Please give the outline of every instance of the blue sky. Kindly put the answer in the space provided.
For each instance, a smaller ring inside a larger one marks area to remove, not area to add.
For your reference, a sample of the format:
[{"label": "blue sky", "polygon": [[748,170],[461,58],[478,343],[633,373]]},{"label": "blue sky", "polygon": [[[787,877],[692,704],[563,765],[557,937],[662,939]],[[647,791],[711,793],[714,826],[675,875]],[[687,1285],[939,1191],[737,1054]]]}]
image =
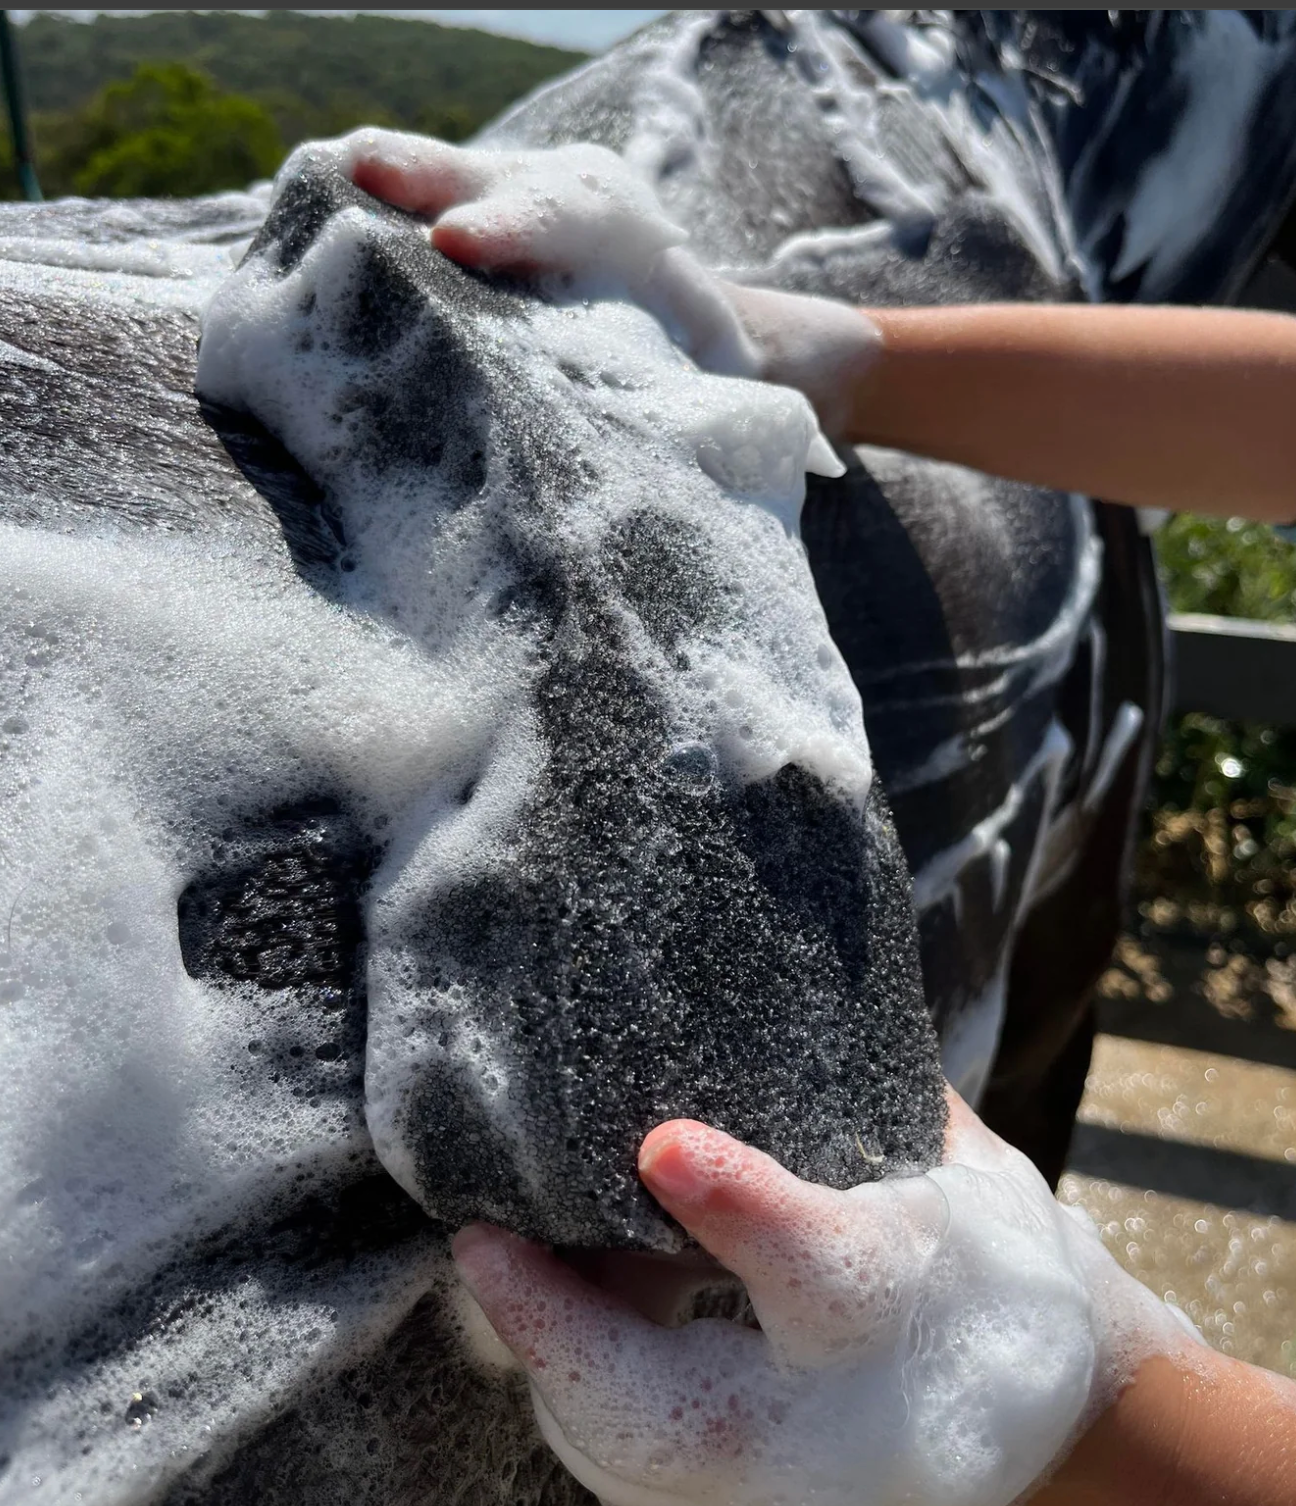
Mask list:
[{"label": "blue sky", "polygon": [[658,10],[463,10],[459,11],[411,11],[390,13],[418,16],[448,24],[465,25],[593,52],[600,51],[665,12]]},{"label": "blue sky", "polygon": [[[373,13],[425,19],[452,25],[469,26],[592,52],[600,51],[664,12],[657,10],[507,10],[392,10]],[[100,12],[66,10],[53,13],[88,20]],[[19,23],[34,13],[29,11],[14,11],[10,13]]]}]

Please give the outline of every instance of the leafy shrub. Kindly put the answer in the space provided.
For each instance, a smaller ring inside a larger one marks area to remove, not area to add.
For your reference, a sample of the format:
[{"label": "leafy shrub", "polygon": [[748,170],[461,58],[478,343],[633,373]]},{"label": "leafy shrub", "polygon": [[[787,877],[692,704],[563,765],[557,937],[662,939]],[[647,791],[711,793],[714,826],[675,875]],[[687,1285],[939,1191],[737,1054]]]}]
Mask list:
[{"label": "leafy shrub", "polygon": [[65,188],[86,196],[184,195],[244,187],[274,173],[285,152],[276,123],[264,107],[254,101],[220,91],[208,77],[182,62],[140,64],[128,80],[108,85],[56,130],[42,169],[49,193]]},{"label": "leafy shrub", "polygon": [[[1150,834],[1139,855],[1137,882],[1144,913],[1159,924],[1229,932],[1243,926],[1272,935],[1296,936],[1296,729],[1230,722],[1194,712],[1169,723],[1156,771]],[[1296,621],[1296,549],[1264,525],[1183,516],[1172,519],[1157,536],[1157,553],[1168,604],[1173,609],[1288,623]]]},{"label": "leafy shrub", "polygon": [[[88,23],[41,11],[17,31],[21,64],[33,112],[31,124],[40,181],[47,197],[74,192],[94,195],[193,194],[246,185],[273,172],[288,149],[302,140],[336,135],[363,124],[405,128],[460,142],[536,85],[581,61],[583,54],[472,30],[364,13],[337,15],[187,11],[122,15],[100,12]],[[0,128],[0,197],[20,197],[8,132]]]}]

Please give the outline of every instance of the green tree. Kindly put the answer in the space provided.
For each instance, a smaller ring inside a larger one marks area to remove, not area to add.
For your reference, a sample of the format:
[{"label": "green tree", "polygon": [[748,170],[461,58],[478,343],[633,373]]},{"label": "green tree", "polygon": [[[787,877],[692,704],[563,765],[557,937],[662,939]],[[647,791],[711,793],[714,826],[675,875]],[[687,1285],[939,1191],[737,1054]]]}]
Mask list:
[{"label": "green tree", "polygon": [[[532,89],[586,59],[584,54],[468,29],[368,13],[319,15],[293,11],[246,12],[189,10],[128,14],[100,12],[90,21],[73,21],[53,12],[36,12],[21,29],[20,44],[28,95],[34,112],[59,112],[80,107],[93,92],[129,75],[137,63],[179,58],[207,73],[221,89],[260,101],[275,114],[287,147],[306,136],[336,133],[353,125],[392,123],[415,129],[420,112],[450,107],[457,111],[437,134],[475,129]],[[297,121],[278,107],[293,97],[321,117]]]},{"label": "green tree", "polygon": [[1157,552],[1171,608],[1178,611],[1202,612],[1288,623],[1296,621],[1296,549],[1264,525],[1236,518],[1225,521],[1185,515],[1171,519],[1157,535]]},{"label": "green tree", "polygon": [[140,64],[128,80],[108,85],[80,109],[47,123],[41,135],[42,178],[48,194],[66,192],[105,197],[191,195],[241,187],[272,174],[284,156],[284,147],[274,119],[259,102],[221,91],[206,75],[180,62]]},{"label": "green tree", "polygon": [[[243,184],[270,171],[281,153],[270,149],[265,119],[255,119],[249,105],[265,112],[284,150],[305,139],[333,136],[362,124],[421,130],[452,141],[465,139],[524,93],[584,59],[583,55],[471,30],[365,13],[341,15],[180,11],[121,15],[101,11],[89,23],[39,11],[21,28],[20,47],[41,183],[47,197],[76,192],[96,194],[191,193]],[[0,131],[0,199],[20,196],[6,132]]]},{"label": "green tree", "polygon": [[413,124],[414,130],[451,142],[461,142],[467,140],[484,122],[469,106],[458,102],[427,104],[416,113]]}]

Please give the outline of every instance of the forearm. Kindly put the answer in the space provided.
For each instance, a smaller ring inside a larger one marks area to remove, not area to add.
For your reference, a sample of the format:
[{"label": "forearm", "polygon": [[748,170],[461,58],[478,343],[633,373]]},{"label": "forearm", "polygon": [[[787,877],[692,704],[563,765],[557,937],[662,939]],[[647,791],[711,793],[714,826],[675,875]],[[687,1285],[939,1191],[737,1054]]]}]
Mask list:
[{"label": "forearm", "polygon": [[458,148],[423,138],[369,130],[345,139],[339,148],[358,187],[436,220],[431,241],[448,256],[479,269],[600,276],[654,313],[701,364],[730,375],[758,376],[802,390],[814,405],[825,432],[847,442],[884,444],[1040,485],[1138,505],[1292,521],[1296,514],[1296,317],[1236,310],[1027,304],[859,311],[836,301],[719,281],[679,244],[683,233],[666,218],[645,184],[611,153],[594,147],[503,154]]},{"label": "forearm", "polygon": [[1033,1497],[1030,1506],[1290,1506],[1296,1489],[1296,1384],[1203,1348],[1187,1356],[1150,1358],[1141,1365],[1134,1379],[1081,1439],[1051,1482]]},{"label": "forearm", "polygon": [[1032,483],[1138,505],[1287,522],[1296,517],[1296,317],[1230,310],[1087,306],[989,305],[966,307],[866,311],[883,336],[861,339],[861,361],[836,438],[903,449]]}]

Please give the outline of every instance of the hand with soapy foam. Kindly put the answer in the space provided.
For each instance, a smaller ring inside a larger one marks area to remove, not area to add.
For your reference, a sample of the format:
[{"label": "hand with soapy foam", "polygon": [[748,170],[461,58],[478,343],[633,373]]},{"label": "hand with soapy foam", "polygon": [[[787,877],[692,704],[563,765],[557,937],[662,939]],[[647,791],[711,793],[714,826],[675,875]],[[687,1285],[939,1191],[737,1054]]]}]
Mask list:
[{"label": "hand with soapy foam", "polygon": [[542,1249],[483,1225],[461,1232],[454,1246],[460,1272],[502,1339],[527,1370],[540,1429],[562,1460],[608,1506],[804,1506],[1007,1506],[1046,1472],[1115,1377],[1124,1315],[1167,1350],[1188,1341],[1165,1307],[1116,1267],[1094,1234],[1059,1206],[1030,1162],[995,1137],[951,1093],[950,1161],[927,1175],[890,1180],[840,1192],[802,1182],[767,1156],[702,1125],[679,1121],[658,1127],[643,1143],[639,1169],[647,1187],[708,1251],[744,1281],[761,1330],[711,1319],[661,1328]]},{"label": "hand with soapy foam", "polygon": [[758,377],[799,390],[810,400],[823,432],[835,441],[896,448],[1057,491],[1087,494],[1130,505],[1291,523],[1296,440],[1286,418],[1296,400],[1296,318],[1244,310],[1038,303],[860,309],[832,300],[737,284],[719,278],[691,256],[648,187],[612,151],[587,145],[514,153],[452,147],[426,138],[366,129],[342,141],[357,185],[398,205],[435,217],[433,244],[463,264],[486,269],[575,274],[642,304],[703,367],[725,374]]},{"label": "hand with soapy foam", "polygon": [[[948,1164],[929,1175],[839,1193],[801,1183],[763,1156],[699,1125],[664,1125],[645,1142],[642,1175],[667,1209],[746,1281],[762,1330],[708,1321],[671,1329],[649,1322],[641,1293],[630,1306],[539,1249],[487,1228],[465,1231],[456,1244],[461,1271],[529,1376],[541,1429],[575,1474],[613,1506],[899,1506],[1003,1506],[1026,1490],[1038,1506],[1290,1505],[1296,1458],[1296,1386],[1194,1345],[1166,1307],[1119,1269],[1095,1237],[1058,1207],[1033,1169],[957,1104]],[[1296,320],[1236,311],[1019,306],[858,311],[827,301],[726,284],[691,259],[650,193],[614,155],[591,147],[509,154],[474,151],[368,130],[341,143],[358,185],[434,221],[432,240],[446,255],[479,268],[579,277],[585,290],[629,297],[652,311],[703,366],[798,386],[834,435],[906,449],[1038,484],[1156,507],[1171,499],[1263,517],[1290,517],[1291,428],[1274,421],[1296,391]],[[1081,1440],[1041,1492],[1035,1488],[1078,1434]],[[1237,456],[1255,460],[1239,479]]]},{"label": "hand with soapy foam", "polygon": [[700,366],[720,374],[764,379],[805,392],[830,438],[841,433],[847,420],[851,387],[874,361],[881,340],[876,326],[860,312],[830,300],[742,286],[716,277],[682,246],[687,234],[668,220],[649,186],[612,151],[592,144],[513,152],[463,148],[418,135],[366,128],[342,139],[347,166],[357,186],[388,203],[434,218],[430,239],[439,251],[467,267],[529,275],[575,275],[592,287],[628,297],[654,315]]}]

